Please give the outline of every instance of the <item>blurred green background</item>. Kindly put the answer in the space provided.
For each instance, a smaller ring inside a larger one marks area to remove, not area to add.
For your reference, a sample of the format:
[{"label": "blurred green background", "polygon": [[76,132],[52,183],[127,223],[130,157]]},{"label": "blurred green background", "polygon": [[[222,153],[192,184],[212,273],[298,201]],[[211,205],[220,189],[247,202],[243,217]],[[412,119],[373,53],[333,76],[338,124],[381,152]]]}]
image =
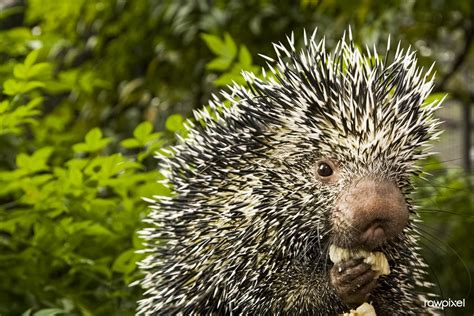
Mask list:
[{"label": "blurred green background", "polygon": [[472,172],[472,109],[474,101],[473,10],[469,0],[347,1],[187,0],[72,0],[1,0],[0,8],[0,315],[132,315],[141,290],[128,284],[140,276],[134,263],[142,257],[134,252],[141,247],[135,233],[148,209],[140,197],[169,193],[155,180],[160,179],[152,153],[175,143],[177,133],[184,136],[183,119],[191,116],[192,110],[206,104],[211,94],[234,80],[241,83],[240,70],[259,72],[265,61],[257,53],[272,55],[272,41],[280,41],[293,29],[300,45],[303,29],[312,30],[317,26],[331,48],[350,23],[357,44],[379,45],[383,52],[387,36],[417,49],[421,64],[428,66],[436,60],[437,79],[434,98],[448,92],[445,108],[439,114],[445,121],[445,133],[436,148],[440,154],[422,164],[432,176],[416,180],[419,191],[415,197],[423,219],[421,245],[429,265],[428,272],[437,292],[444,298],[466,299],[466,308],[444,310],[446,315],[472,315],[474,308],[472,282],[474,267]]}]

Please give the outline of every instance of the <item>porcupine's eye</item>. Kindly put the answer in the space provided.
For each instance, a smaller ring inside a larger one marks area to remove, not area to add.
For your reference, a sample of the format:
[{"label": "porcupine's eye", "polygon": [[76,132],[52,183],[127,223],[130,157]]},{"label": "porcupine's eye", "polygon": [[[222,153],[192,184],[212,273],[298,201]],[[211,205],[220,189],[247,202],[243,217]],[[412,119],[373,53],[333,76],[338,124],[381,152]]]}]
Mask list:
[{"label": "porcupine's eye", "polygon": [[332,169],[327,163],[323,162],[319,163],[317,170],[318,175],[322,177],[328,177],[332,175],[333,174],[333,170]]}]

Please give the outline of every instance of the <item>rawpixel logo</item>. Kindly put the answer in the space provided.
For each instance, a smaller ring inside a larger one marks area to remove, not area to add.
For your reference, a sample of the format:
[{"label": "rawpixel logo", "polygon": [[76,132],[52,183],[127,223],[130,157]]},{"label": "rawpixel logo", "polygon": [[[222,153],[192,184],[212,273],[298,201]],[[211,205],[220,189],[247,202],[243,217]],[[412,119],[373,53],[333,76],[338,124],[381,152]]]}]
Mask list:
[{"label": "rawpixel logo", "polygon": [[444,308],[461,307],[465,307],[465,298],[457,300],[453,300],[449,298],[445,300],[427,300],[424,302],[424,306],[427,307],[435,308],[439,309],[444,310]]}]

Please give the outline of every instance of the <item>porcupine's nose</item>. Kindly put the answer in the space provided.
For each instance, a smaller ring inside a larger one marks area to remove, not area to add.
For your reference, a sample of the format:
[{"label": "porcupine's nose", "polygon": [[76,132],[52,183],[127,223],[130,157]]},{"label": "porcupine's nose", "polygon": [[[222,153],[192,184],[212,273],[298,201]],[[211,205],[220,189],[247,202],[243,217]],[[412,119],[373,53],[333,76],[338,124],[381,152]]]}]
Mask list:
[{"label": "porcupine's nose", "polygon": [[352,238],[354,246],[361,246],[370,250],[380,245],[398,234],[404,229],[408,222],[409,215],[405,200],[399,188],[393,183],[387,180],[376,180],[369,178],[362,178],[353,182],[353,184],[345,194],[343,194],[339,200],[338,207],[351,230]]}]

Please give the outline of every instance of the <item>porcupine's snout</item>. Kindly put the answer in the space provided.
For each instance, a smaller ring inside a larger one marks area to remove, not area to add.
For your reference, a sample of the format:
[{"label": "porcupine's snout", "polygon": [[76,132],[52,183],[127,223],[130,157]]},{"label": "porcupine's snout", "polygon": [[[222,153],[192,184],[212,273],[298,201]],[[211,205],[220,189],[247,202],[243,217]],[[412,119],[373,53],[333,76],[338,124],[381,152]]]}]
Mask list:
[{"label": "porcupine's snout", "polygon": [[387,180],[377,180],[368,177],[355,180],[347,191],[340,196],[337,202],[336,208],[341,221],[348,227],[348,234],[344,239],[345,243],[350,243],[342,246],[350,248],[364,248],[368,250],[372,250],[400,233],[404,229],[408,222],[409,214],[403,194],[395,184]]}]

